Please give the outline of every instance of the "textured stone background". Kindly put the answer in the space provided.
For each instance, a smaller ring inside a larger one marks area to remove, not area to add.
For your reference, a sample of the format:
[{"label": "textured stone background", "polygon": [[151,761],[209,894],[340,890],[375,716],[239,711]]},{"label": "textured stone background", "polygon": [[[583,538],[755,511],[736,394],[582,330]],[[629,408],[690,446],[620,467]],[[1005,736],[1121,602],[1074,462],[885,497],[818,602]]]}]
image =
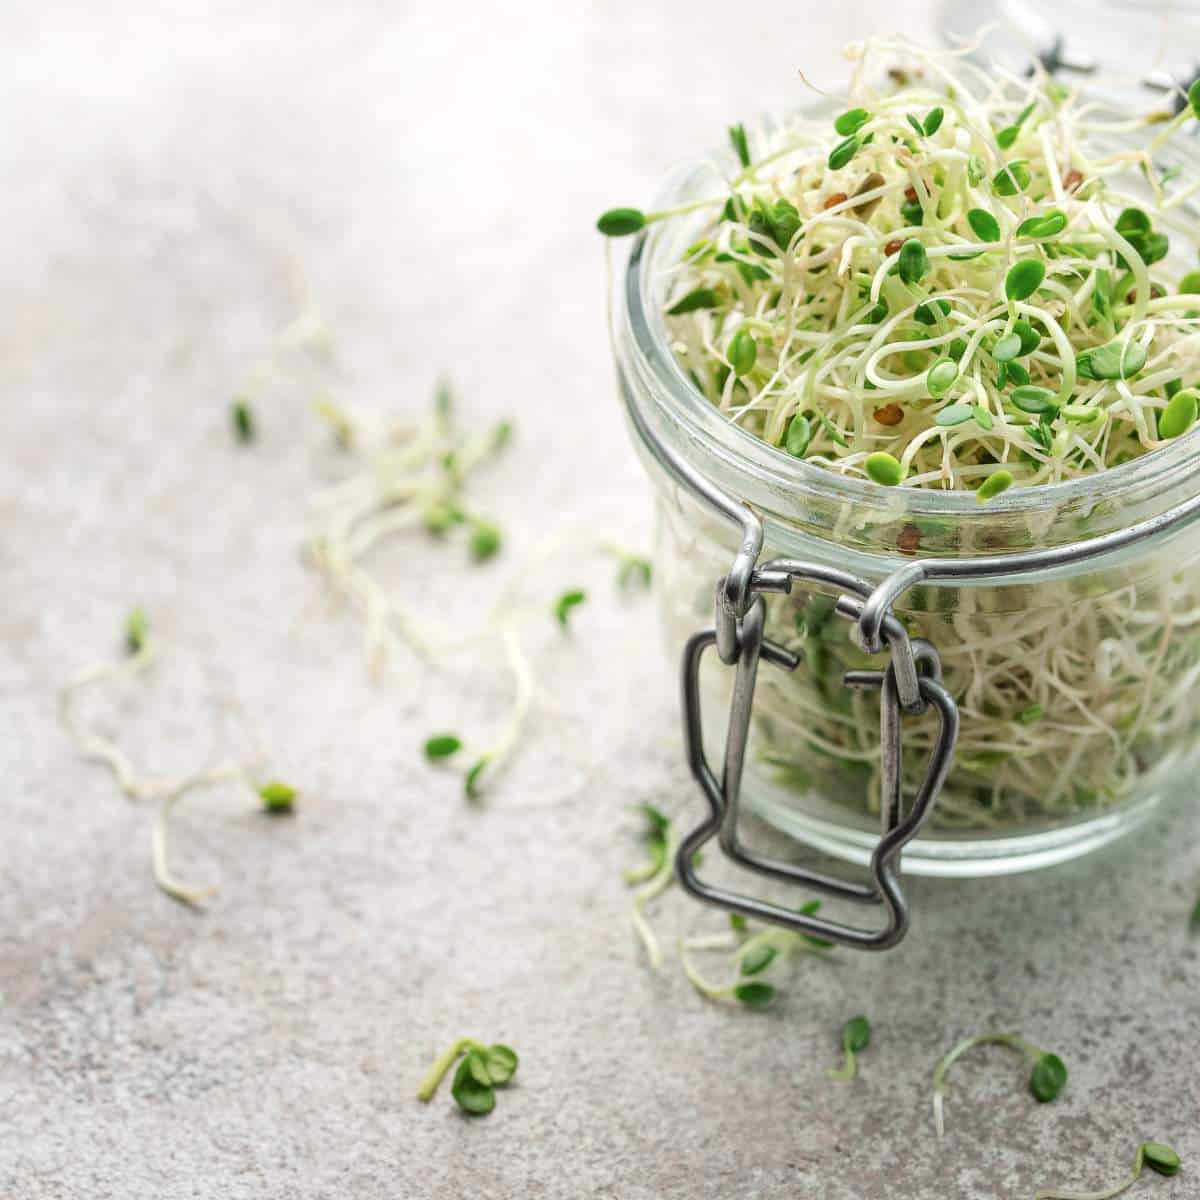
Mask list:
[{"label": "textured stone background", "polygon": [[[1142,1185],[1162,1197],[1194,1195],[1200,1164],[1197,953],[1185,930],[1197,878],[1193,796],[1132,840],[1084,863],[1014,880],[913,884],[914,933],[894,954],[800,962],[782,1005],[762,1016],[703,1003],[673,963],[649,972],[631,936],[620,869],[638,856],[622,808],[637,797],[696,812],[679,764],[672,666],[661,658],[651,603],[610,596],[611,563],[558,561],[544,586],[586,583],[595,595],[568,641],[539,621],[525,635],[547,693],[518,763],[477,811],[464,805],[453,776],[425,769],[416,750],[425,733],[449,723],[482,738],[504,704],[507,678],[489,657],[428,668],[401,656],[379,684],[365,676],[352,620],[329,612],[297,555],[305,497],[331,469],[308,411],[309,379],[281,383],[260,401],[261,441],[238,450],[226,428],[229,393],[310,287],[339,342],[326,382],[341,396],[406,411],[425,404],[437,370],[453,369],[470,415],[513,414],[520,438],[479,492],[519,548],[561,514],[647,541],[648,496],[615,407],[602,318],[603,259],[590,224],[604,206],[646,198],[669,163],[706,149],[731,117],[799,99],[797,71],[834,83],[844,40],[896,24],[927,30],[927,6],[740,3],[282,6],[46,6],[12,2],[0,16],[0,214],[4,236],[0,522],[3,838],[0,842],[0,1195],[8,1197],[610,1197],[622,1200],[814,1196],[843,1200],[1024,1197],[1052,1181],[1094,1187],[1119,1176],[1139,1139],[1168,1139],[1194,1164],[1184,1177]],[[305,789],[297,819],[272,823],[229,789],[190,797],[173,827],[176,869],[221,889],[203,914],[159,895],[148,871],[149,811],[122,800],[105,770],[78,762],[54,723],[53,690],[79,665],[114,651],[119,624],[132,603],[144,603],[165,647],[147,684],[94,696],[84,710],[156,769],[187,768],[222,755],[239,737],[231,698],[263,722],[276,772]],[[413,1094],[427,1060],[462,1031],[509,1041],[523,1054],[519,1077],[488,1121],[462,1120],[446,1094],[424,1109]],[[1019,1028],[1068,1059],[1072,1080],[1057,1105],[1036,1107],[1011,1056],[990,1050],[957,1068],[944,1142],[934,1141],[927,1088],[933,1063],[958,1036],[994,1026]],[[456,551],[414,542],[393,547],[378,565],[414,606],[468,614],[502,582],[503,562],[470,574]],[[844,1018],[870,1013],[876,1038],[852,1087],[824,1081]],[[669,893],[656,912],[666,938],[721,921]]]}]

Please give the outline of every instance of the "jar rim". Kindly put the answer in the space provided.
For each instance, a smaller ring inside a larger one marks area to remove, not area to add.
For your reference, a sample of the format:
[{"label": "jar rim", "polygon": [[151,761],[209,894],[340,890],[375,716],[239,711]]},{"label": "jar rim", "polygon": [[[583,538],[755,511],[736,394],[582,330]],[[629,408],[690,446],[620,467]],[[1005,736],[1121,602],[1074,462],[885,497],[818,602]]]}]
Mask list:
[{"label": "jar rim", "polygon": [[[1128,519],[1117,521],[1117,528],[1145,515],[1147,503],[1161,496],[1168,503],[1150,506],[1160,510],[1197,491],[1186,484],[1200,464],[1200,425],[1174,441],[1122,464],[1065,481],[1012,488],[981,505],[972,491],[890,486],[829,470],[790,456],[724,416],[687,377],[670,346],[661,308],[653,303],[651,265],[671,244],[684,242],[666,223],[651,227],[637,237],[626,264],[620,296],[626,345],[632,350],[639,377],[648,387],[660,416],[681,427],[689,442],[772,493],[881,512],[902,508],[906,517],[969,525],[1000,517],[1007,521],[1051,518],[1060,513],[1080,514],[1106,501],[1109,508],[1128,508]],[[728,154],[716,154],[706,161],[683,167],[670,176],[654,207],[667,208],[696,199],[694,189],[701,180],[711,181],[719,166],[732,165]],[[1077,528],[1055,541],[1083,541]]]}]

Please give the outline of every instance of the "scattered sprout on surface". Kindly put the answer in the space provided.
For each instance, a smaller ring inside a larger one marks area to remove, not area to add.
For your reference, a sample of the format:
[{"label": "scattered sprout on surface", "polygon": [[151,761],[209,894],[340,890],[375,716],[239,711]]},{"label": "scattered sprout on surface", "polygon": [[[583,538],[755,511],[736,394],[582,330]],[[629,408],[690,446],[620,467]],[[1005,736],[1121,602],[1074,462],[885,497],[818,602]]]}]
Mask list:
[{"label": "scattered sprout on surface", "polygon": [[146,615],[142,607],[136,607],[128,614],[125,624],[125,645],[129,654],[135,656],[140,654],[146,647],[149,629]]},{"label": "scattered sprout on surface", "polygon": [[1182,1165],[1180,1157],[1177,1152],[1165,1144],[1156,1142],[1144,1142],[1137,1148],[1130,1176],[1110,1188],[1084,1192],[1060,1190],[1056,1188],[1037,1191],[1034,1200],[1110,1200],[1126,1191],[1139,1179],[1144,1167],[1149,1167],[1158,1174],[1169,1177],[1178,1173]]},{"label": "scattered sprout on surface", "polygon": [[645,907],[664,892],[674,881],[674,857],[679,838],[672,821],[660,809],[648,803],[641,803],[632,809],[642,820],[641,839],[647,851],[647,859],[641,864],[623,872],[625,883],[636,887],[631,907],[631,921],[645,951],[648,962],[654,969],[662,965],[663,957],[658,939],[645,916]]},{"label": "scattered sprout on surface", "polygon": [[[798,952],[824,953],[834,948],[831,942],[816,936],[771,925],[754,931],[751,922],[738,914],[731,914],[728,932],[712,935],[701,935],[682,939],[679,944],[681,963],[685,974],[696,990],[707,999],[719,1002],[734,1002],[750,1009],[763,1009],[771,1006],[779,997],[778,975],[781,968]],[[724,982],[716,982],[706,977],[694,963],[694,954],[722,952],[727,958],[728,975]],[[820,910],[820,900],[812,900],[798,908],[799,913],[811,915]]]},{"label": "scattered sprout on surface", "polygon": [[490,1113],[495,1107],[495,1090],[508,1085],[518,1068],[519,1060],[515,1051],[503,1044],[485,1045],[465,1036],[459,1039],[434,1061],[418,1089],[418,1099],[427,1103],[432,1099],[445,1075],[458,1063],[451,1089],[453,1098],[464,1113],[471,1116],[481,1116]]},{"label": "scattered sprout on surface", "polygon": [[553,609],[553,615],[564,630],[568,628],[572,611],[586,601],[586,592],[581,589],[572,589],[562,593],[555,602]]},{"label": "scattered sprout on surface", "polygon": [[234,435],[239,442],[247,444],[254,440],[256,433],[256,424],[253,412],[248,402],[243,399],[236,399],[231,406],[231,417]]},{"label": "scattered sprout on surface", "polygon": [[257,791],[266,812],[273,815],[291,814],[294,810],[294,803],[298,793],[294,787],[277,780],[273,780],[257,787]]},{"label": "scattered sprout on surface", "polygon": [[843,1052],[843,1062],[840,1067],[827,1070],[826,1075],[830,1080],[848,1082],[854,1079],[857,1073],[857,1055],[867,1048],[871,1039],[871,1026],[866,1016],[857,1016],[849,1020],[843,1025],[841,1033],[841,1044]]},{"label": "scattered sprout on surface", "polygon": [[1031,1069],[1027,1085],[1031,1093],[1040,1103],[1047,1103],[1056,1099],[1067,1082],[1067,1068],[1059,1057],[1036,1046],[1016,1034],[1006,1033],[985,1033],[965,1038],[953,1047],[938,1064],[933,1075],[933,1102],[935,1125],[938,1137],[944,1136],[943,1099],[946,1087],[946,1076],[951,1066],[966,1052],[977,1046],[987,1044],[1000,1044],[1017,1050],[1027,1057]]},{"label": "scattered sprout on surface", "polygon": [[462,747],[462,743],[458,736],[451,734],[441,734],[428,738],[424,745],[424,756],[431,761],[446,759],[458,752]]}]

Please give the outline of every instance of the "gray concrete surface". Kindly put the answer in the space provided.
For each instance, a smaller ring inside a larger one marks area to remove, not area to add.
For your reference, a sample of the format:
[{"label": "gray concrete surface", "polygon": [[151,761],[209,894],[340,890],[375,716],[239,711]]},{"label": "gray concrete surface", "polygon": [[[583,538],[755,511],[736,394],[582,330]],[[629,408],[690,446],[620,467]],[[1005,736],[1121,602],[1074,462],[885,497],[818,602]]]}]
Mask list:
[{"label": "gray concrete surface", "polygon": [[[504,703],[506,676],[488,658],[429,669],[401,656],[379,684],[365,677],[352,621],[321,609],[319,588],[297,558],[304,499],[329,465],[307,412],[307,381],[280,384],[260,401],[262,440],[247,452],[229,442],[229,392],[296,307],[296,279],[305,277],[339,340],[329,384],[343,396],[404,411],[424,404],[436,371],[452,368],[470,413],[514,415],[520,438],[480,491],[519,549],[548,513],[589,518],[644,543],[649,500],[614,404],[602,319],[603,259],[590,225],[602,207],[644,199],[669,163],[699,151],[736,115],[795,101],[799,77],[837,81],[839,44],[881,26],[928,27],[924,4],[332,5],[285,5],[6,6],[0,17],[0,209],[5,247],[0,329],[0,528],[3,829],[0,854],[0,1195],[13,1198],[512,1197],[908,1199],[1025,1197],[1054,1182],[1096,1187],[1119,1176],[1141,1138],[1169,1140],[1190,1163],[1183,1176],[1139,1185],[1162,1198],[1200,1195],[1197,950],[1185,929],[1197,882],[1194,794],[1128,842],[1077,865],[1011,880],[914,884],[915,930],[895,954],[800,963],[777,1010],[762,1016],[703,1003],[672,963],[649,972],[631,936],[620,869],[638,856],[622,807],[643,796],[695,813],[679,762],[672,666],[660,656],[650,603],[611,598],[606,563],[554,564],[547,578],[593,589],[572,640],[536,623],[526,635],[548,693],[515,767],[477,810],[415,752],[425,733],[447,723],[482,735]],[[87,711],[163,771],[209,760],[228,744],[230,697],[263,722],[276,772],[305,790],[297,819],[272,823],[229,790],[192,797],[173,828],[177,870],[221,887],[202,914],[155,892],[148,870],[149,811],[122,800],[106,771],[77,761],[54,723],[53,691],[76,667],[111,650],[126,610],[142,602],[165,644],[147,685],[96,698]],[[446,1095],[424,1108],[413,1097],[426,1061],[461,1032],[510,1041],[523,1055],[518,1080],[488,1120],[464,1121]],[[1004,1052],[984,1052],[957,1070],[944,1142],[933,1138],[928,1081],[935,1060],[958,1036],[994,1026],[1018,1028],[1067,1059],[1071,1082],[1058,1104],[1036,1107]],[[413,542],[380,562],[400,593],[435,610],[468,611],[504,578],[502,563],[467,577],[458,554]],[[853,1086],[827,1083],[841,1021],[859,1010],[871,1014],[876,1036]],[[654,914],[667,940],[720,922],[669,893]]]}]

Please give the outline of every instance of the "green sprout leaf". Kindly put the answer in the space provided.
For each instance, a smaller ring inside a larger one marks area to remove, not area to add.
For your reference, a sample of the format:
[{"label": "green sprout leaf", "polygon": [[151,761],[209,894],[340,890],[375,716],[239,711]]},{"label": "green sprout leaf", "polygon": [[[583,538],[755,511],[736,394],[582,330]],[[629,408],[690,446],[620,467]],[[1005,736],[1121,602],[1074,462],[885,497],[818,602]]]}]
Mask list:
[{"label": "green sprout leaf", "polygon": [[828,157],[828,166],[830,170],[838,170],[844,167],[854,158],[860,147],[859,139],[855,136],[849,136],[837,145]]},{"label": "green sprout leaf", "polygon": [[915,238],[910,238],[903,243],[899,253],[897,267],[900,278],[906,283],[911,285],[919,283],[930,271],[929,261],[925,250],[921,242]]},{"label": "green sprout leaf", "polygon": [[243,398],[238,398],[231,404],[231,417],[235,438],[243,444],[247,444],[254,440],[256,429],[255,419],[248,401]]},{"label": "green sprout leaf", "polygon": [[489,758],[485,756],[479,759],[468,769],[464,781],[464,790],[467,797],[473,800],[478,798],[481,785],[481,778],[489,762]]},{"label": "green sprout leaf", "polygon": [[1002,469],[990,474],[976,491],[976,497],[979,502],[985,502],[994,498],[1010,488],[1014,482],[1014,477],[1008,470]]},{"label": "green sprout leaf", "polygon": [[978,208],[972,208],[967,215],[967,220],[972,230],[981,241],[992,243],[1000,241],[1001,237],[1001,230],[997,219],[988,211]]},{"label": "green sprout leaf", "polygon": [[429,738],[424,744],[423,750],[426,758],[431,761],[441,760],[453,756],[462,748],[462,741],[454,734],[441,734]]},{"label": "green sprout leaf", "polygon": [[1022,301],[1034,294],[1043,282],[1046,271],[1045,265],[1039,258],[1019,260],[1008,271],[1005,281],[1005,293],[1009,300]]},{"label": "green sprout leaf", "polygon": [[728,128],[729,139],[741,166],[747,169],[751,164],[747,136],[744,124],[738,123]]},{"label": "green sprout leaf", "polygon": [[762,1009],[772,1005],[777,995],[775,987],[766,983],[756,981],[737,985],[733,990],[734,996],[743,1006],[754,1009]]},{"label": "green sprout leaf", "polygon": [[296,789],[278,780],[274,780],[259,786],[256,790],[263,803],[264,808],[268,813],[276,815],[292,813],[294,806],[294,802],[298,794]]},{"label": "green sprout leaf", "polygon": [[1118,340],[1080,353],[1076,358],[1076,368],[1080,377],[1092,380],[1128,379],[1142,369],[1147,359],[1147,351],[1140,343],[1132,341],[1124,342]]},{"label": "green sprout leaf", "polygon": [[569,627],[569,621],[572,610],[585,602],[586,598],[586,592],[580,589],[574,589],[564,592],[556,601],[553,608],[553,614],[564,630]]},{"label": "green sprout leaf", "polygon": [[1190,87],[1187,94],[1188,102],[1194,116],[1200,117],[1200,80],[1196,80]]},{"label": "green sprout leaf", "polygon": [[686,294],[667,310],[669,315],[681,315],[695,311],[716,308],[721,304],[721,300],[716,291],[708,287],[697,287]]},{"label": "green sprout leaf", "polygon": [[916,306],[914,313],[915,320],[924,325],[933,326],[943,317],[948,315],[951,311],[951,302],[943,298],[924,302]]},{"label": "green sprout leaf", "polygon": [[1165,1144],[1156,1142],[1146,1142],[1141,1145],[1141,1153],[1145,1164],[1158,1173],[1165,1176],[1174,1176],[1181,1168],[1181,1159],[1177,1152]]},{"label": "green sprout leaf", "polygon": [[486,1076],[486,1070],[475,1051],[470,1051],[459,1064],[452,1085],[452,1095],[459,1106],[467,1115],[480,1116],[490,1113],[495,1108],[495,1093],[490,1083],[480,1081],[476,1070],[478,1066]]},{"label": "green sprout leaf", "polygon": [[471,554],[476,561],[480,562],[488,560],[497,554],[502,544],[502,536],[499,529],[493,524],[482,521],[478,521],[473,524],[469,544]]},{"label": "green sprout leaf", "polygon": [[1052,209],[1019,223],[1015,236],[1037,240],[1042,240],[1057,236],[1067,227],[1067,215],[1058,209]]},{"label": "green sprout leaf", "polygon": [[935,422],[939,427],[950,428],[962,424],[976,416],[975,406],[964,403],[956,403],[939,410],[935,416]]},{"label": "green sprout leaf", "polygon": [[992,350],[992,358],[999,363],[1004,363],[1013,360],[1021,353],[1021,337],[1014,333],[999,339]]},{"label": "green sprout leaf", "polygon": [[1194,389],[1189,388],[1176,393],[1158,417],[1158,429],[1159,437],[1165,440],[1177,438],[1187,432],[1196,422],[1199,393]]},{"label": "green sprout leaf", "polygon": [[832,1080],[847,1082],[853,1079],[857,1073],[857,1055],[869,1045],[871,1037],[871,1026],[866,1016],[857,1016],[844,1023],[841,1033],[841,1043],[844,1057],[841,1067],[827,1070],[826,1075]]},{"label": "green sprout leaf", "polygon": [[808,448],[812,438],[811,424],[807,418],[801,415],[797,415],[792,418],[785,433],[784,444],[787,453],[797,458],[803,458]]},{"label": "green sprout leaf", "polygon": [[778,952],[776,948],[768,944],[760,944],[751,948],[741,959],[740,973],[744,976],[751,976],[759,974],[766,970],[776,958]]},{"label": "green sprout leaf", "polygon": [[738,378],[747,374],[753,369],[757,358],[758,347],[754,338],[746,328],[740,326],[730,340],[727,355],[731,367]]},{"label": "green sprout leaf", "polygon": [[993,178],[992,184],[993,190],[996,194],[1008,197],[1014,196],[1025,190],[1030,184],[1032,177],[1027,164],[1024,160],[1014,160],[1001,169]]},{"label": "green sprout leaf", "polygon": [[148,621],[144,610],[140,607],[136,607],[127,614],[124,628],[125,644],[129,654],[135,655],[141,652],[145,646],[148,634]]},{"label": "green sprout leaf", "polygon": [[1033,724],[1042,718],[1045,714],[1045,709],[1040,703],[1033,703],[1026,707],[1016,714],[1015,720],[1019,723],[1025,725]]},{"label": "green sprout leaf", "polygon": [[871,119],[871,115],[867,110],[860,108],[855,108],[842,113],[834,121],[834,129],[840,136],[845,137],[855,134],[859,129]]},{"label": "green sprout leaf", "polygon": [[1015,388],[1009,396],[1013,403],[1021,411],[1034,415],[1057,412],[1056,394],[1046,388],[1034,385],[1026,385]]},{"label": "green sprout leaf", "polygon": [[627,236],[638,232],[644,228],[647,218],[643,212],[634,208],[614,208],[601,215],[597,222],[597,229],[606,236],[611,237]]},{"label": "green sprout leaf", "polygon": [[1039,1102],[1046,1103],[1051,1102],[1057,1098],[1067,1081],[1067,1068],[1059,1057],[1052,1053],[1043,1053],[1036,1059],[1029,1080],[1030,1091]]},{"label": "green sprout leaf", "polygon": [[954,385],[958,378],[958,365],[951,358],[941,358],[928,371],[926,379],[927,391],[935,398],[939,398],[947,394]]},{"label": "green sprout leaf", "polygon": [[874,452],[865,459],[864,468],[869,478],[876,483],[885,486],[898,486],[904,478],[904,472],[900,462],[891,454],[884,452]]},{"label": "green sprout leaf", "polygon": [[944,109],[940,107],[934,107],[926,116],[923,125],[924,132],[926,136],[933,136],[942,125],[944,117]]},{"label": "green sprout leaf", "polygon": [[652,563],[646,558],[628,554],[623,554],[619,557],[616,580],[618,589],[627,590],[636,585],[646,588],[650,587],[653,575]]}]

